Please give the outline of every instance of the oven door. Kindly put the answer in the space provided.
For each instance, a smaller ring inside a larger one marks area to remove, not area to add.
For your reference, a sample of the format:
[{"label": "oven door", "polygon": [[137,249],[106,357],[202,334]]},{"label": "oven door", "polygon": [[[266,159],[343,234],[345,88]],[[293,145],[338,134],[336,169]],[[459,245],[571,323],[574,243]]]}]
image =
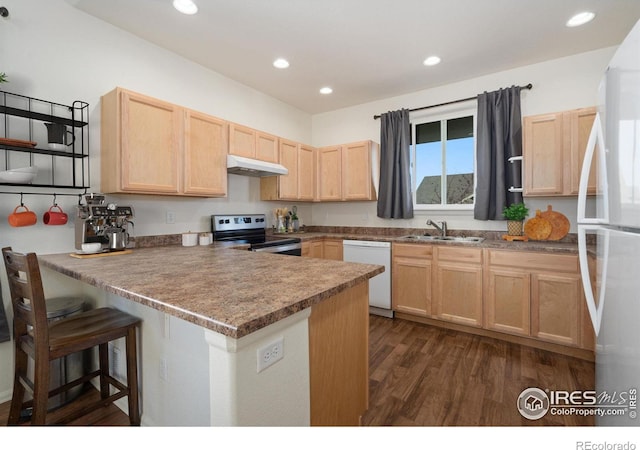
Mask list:
[{"label": "oven door", "polygon": [[260,244],[253,244],[250,249],[251,251],[258,252],[272,253],[279,254],[295,256],[301,256],[301,243],[288,241],[289,242],[280,242],[274,241]]}]

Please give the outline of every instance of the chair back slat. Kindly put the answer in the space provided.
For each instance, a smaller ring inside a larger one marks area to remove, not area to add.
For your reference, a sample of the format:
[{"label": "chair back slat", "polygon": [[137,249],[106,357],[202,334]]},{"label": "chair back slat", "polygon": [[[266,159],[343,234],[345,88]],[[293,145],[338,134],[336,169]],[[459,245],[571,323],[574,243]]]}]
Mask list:
[{"label": "chair back slat", "polygon": [[46,305],[40,270],[36,254],[34,253],[23,254],[12,251],[11,247],[2,248],[3,257],[7,275],[14,317],[14,330],[16,339],[29,332],[37,343],[44,343],[48,348],[48,326]]}]

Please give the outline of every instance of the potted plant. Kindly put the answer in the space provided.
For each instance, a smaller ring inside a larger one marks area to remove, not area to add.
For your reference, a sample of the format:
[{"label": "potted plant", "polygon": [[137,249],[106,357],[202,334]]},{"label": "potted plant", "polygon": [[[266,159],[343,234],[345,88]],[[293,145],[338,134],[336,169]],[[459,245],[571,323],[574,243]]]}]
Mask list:
[{"label": "potted plant", "polygon": [[503,215],[507,221],[507,227],[508,235],[513,236],[521,236],[523,233],[523,223],[529,212],[528,208],[526,207],[524,203],[514,203],[509,206],[503,209]]},{"label": "potted plant", "polygon": [[4,72],[0,72],[0,83],[8,82],[6,74]]}]

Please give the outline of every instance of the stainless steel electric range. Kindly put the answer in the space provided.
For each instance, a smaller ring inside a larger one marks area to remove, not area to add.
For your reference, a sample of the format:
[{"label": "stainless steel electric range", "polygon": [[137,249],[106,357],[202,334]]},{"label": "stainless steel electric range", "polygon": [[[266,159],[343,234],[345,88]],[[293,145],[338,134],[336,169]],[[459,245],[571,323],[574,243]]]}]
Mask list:
[{"label": "stainless steel electric range", "polygon": [[266,232],[267,224],[265,214],[250,214],[248,215],[211,215],[211,224],[214,241],[230,241],[241,243],[250,244],[249,250],[257,252],[265,252],[297,256],[301,256],[301,240],[298,238],[275,236],[267,236]]}]

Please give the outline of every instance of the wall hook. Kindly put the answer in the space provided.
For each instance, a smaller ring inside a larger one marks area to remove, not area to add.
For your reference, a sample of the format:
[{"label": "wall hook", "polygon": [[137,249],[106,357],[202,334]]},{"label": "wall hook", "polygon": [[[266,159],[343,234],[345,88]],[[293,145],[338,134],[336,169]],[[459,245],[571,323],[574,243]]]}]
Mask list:
[{"label": "wall hook", "polygon": [[21,207],[24,206],[23,199],[23,193],[20,193],[20,205]]},{"label": "wall hook", "polygon": [[54,193],[53,193],[53,206],[55,207],[59,206],[57,204],[56,198],[56,194]]},{"label": "wall hook", "polygon": [[7,8],[3,6],[4,7],[0,7],[0,16],[4,18],[8,17],[9,16],[9,12]]}]

